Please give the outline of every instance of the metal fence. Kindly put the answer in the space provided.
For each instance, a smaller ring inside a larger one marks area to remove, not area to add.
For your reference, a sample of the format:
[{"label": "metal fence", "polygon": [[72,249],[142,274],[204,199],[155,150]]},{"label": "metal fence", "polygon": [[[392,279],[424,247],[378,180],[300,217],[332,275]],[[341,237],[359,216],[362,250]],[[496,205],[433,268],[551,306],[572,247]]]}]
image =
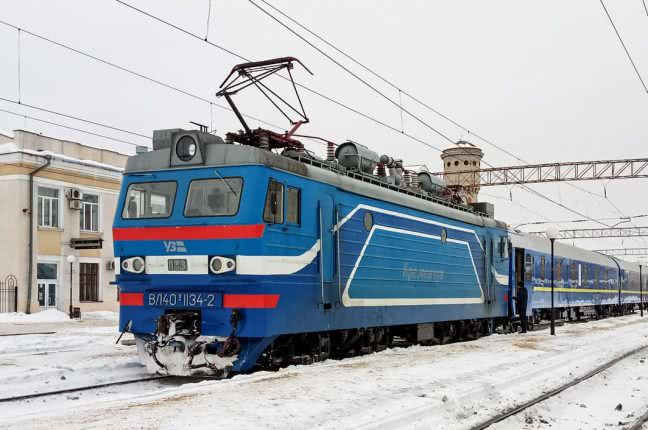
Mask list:
[{"label": "metal fence", "polygon": [[17,312],[18,292],[18,283],[16,277],[13,275],[8,275],[2,282],[0,279],[0,313]]}]

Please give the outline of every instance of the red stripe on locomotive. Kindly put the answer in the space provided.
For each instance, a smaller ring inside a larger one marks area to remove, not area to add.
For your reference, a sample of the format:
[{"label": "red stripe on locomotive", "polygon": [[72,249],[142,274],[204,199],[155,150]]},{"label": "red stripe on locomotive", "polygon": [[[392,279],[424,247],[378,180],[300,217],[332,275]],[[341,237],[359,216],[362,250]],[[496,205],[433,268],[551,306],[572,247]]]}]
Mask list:
[{"label": "red stripe on locomotive", "polygon": [[279,294],[223,294],[223,308],[276,308],[278,304],[279,298]]},{"label": "red stripe on locomotive", "polygon": [[117,241],[150,240],[165,240],[220,239],[244,239],[259,238],[263,236],[265,224],[253,224],[249,225],[228,225],[165,227],[141,227],[113,228],[113,239]]}]

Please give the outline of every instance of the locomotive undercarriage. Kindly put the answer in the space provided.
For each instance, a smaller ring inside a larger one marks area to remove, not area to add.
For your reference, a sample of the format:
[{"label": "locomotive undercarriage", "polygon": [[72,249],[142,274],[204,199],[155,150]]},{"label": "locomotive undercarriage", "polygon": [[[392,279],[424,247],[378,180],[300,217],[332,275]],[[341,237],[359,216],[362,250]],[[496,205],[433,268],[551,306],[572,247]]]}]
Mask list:
[{"label": "locomotive undercarriage", "polygon": [[394,347],[408,347],[416,344],[427,345],[434,345],[474,339],[488,335],[498,326],[503,327],[508,324],[508,319],[482,319],[395,326],[376,327],[283,335],[279,337],[261,354],[256,364],[256,370],[275,370],[289,365],[300,364],[309,364],[329,359],[340,359],[363,355]]}]

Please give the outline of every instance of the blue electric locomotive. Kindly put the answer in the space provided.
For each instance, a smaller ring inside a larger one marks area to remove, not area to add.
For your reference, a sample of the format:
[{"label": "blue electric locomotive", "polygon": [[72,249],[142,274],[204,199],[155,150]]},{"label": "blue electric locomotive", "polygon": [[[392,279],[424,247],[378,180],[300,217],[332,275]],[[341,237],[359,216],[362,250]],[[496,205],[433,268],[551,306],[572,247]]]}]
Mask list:
[{"label": "blue electric locomotive", "polygon": [[[523,280],[530,293],[529,316],[541,317],[547,308],[547,240],[510,232],[505,224],[458,199],[424,170],[412,177],[399,161],[349,141],[335,147],[329,142],[326,160],[315,157],[296,140],[295,128],[309,120],[304,116],[285,134],[250,129],[229,97],[241,88],[235,79],[221,90],[246,129],[226,136],[225,140],[204,131],[173,129],[155,131],[152,151],[138,153],[127,161],[113,231],[118,284],[120,291],[120,330],[134,333],[141,356],[152,368],[178,375],[205,374],[222,376],[230,371],[243,372],[259,367],[268,368],[364,353],[390,347],[395,337],[408,342],[437,343],[489,334],[495,326],[509,326],[516,312],[513,303],[516,281]],[[570,269],[558,265],[557,307],[563,309],[630,307],[639,301],[635,266],[593,253],[559,245],[556,254]],[[295,59],[285,58],[236,66],[232,73],[249,81],[279,70],[290,70]]]},{"label": "blue electric locomotive", "polygon": [[[462,327],[451,325],[434,327],[433,322],[461,321],[476,325],[469,332],[487,332],[485,321],[508,317],[509,273],[508,234],[504,224],[470,212],[468,208],[436,202],[422,192],[400,187],[351,171],[301,155],[295,159],[250,146],[229,144],[211,135],[195,131],[170,130],[167,138],[154,140],[154,150],[131,157],[127,165],[113,230],[115,251],[120,269],[117,280],[121,293],[121,327],[135,333],[143,353],[174,374],[215,369],[249,370],[268,349],[278,348],[291,357],[268,357],[273,363],[324,358],[339,349],[339,353],[387,345],[399,326],[418,341],[455,335]],[[298,345],[273,345],[281,336],[315,334]],[[184,161],[176,154],[189,138],[196,146],[192,160]]]}]

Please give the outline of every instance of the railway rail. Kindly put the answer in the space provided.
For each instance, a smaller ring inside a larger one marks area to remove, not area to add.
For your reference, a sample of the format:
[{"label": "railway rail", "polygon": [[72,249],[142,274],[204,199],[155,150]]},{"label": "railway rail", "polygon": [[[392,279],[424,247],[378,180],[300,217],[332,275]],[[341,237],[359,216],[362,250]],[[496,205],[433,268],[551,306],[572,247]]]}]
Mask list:
[{"label": "railway rail", "polygon": [[150,377],[119,381],[110,382],[73,388],[68,388],[37,393],[27,394],[16,396],[0,398],[0,403],[7,403],[25,400],[57,395],[78,392],[93,390],[107,387],[132,384],[150,381],[173,378],[173,377],[166,375],[159,375]]},{"label": "railway rail", "polygon": [[[633,349],[609,361],[587,373],[573,380],[522,404],[509,409],[498,415],[471,428],[471,430],[482,430],[486,429],[492,425],[518,414],[533,406],[543,402],[559,394],[567,389],[575,386],[610,368],[616,364],[648,348],[648,344]],[[631,430],[635,430],[640,429],[645,422],[648,421],[648,411],[632,425]]]},{"label": "railway rail", "polygon": [[628,430],[641,430],[646,422],[648,422],[648,411],[647,411],[637,419]]}]

